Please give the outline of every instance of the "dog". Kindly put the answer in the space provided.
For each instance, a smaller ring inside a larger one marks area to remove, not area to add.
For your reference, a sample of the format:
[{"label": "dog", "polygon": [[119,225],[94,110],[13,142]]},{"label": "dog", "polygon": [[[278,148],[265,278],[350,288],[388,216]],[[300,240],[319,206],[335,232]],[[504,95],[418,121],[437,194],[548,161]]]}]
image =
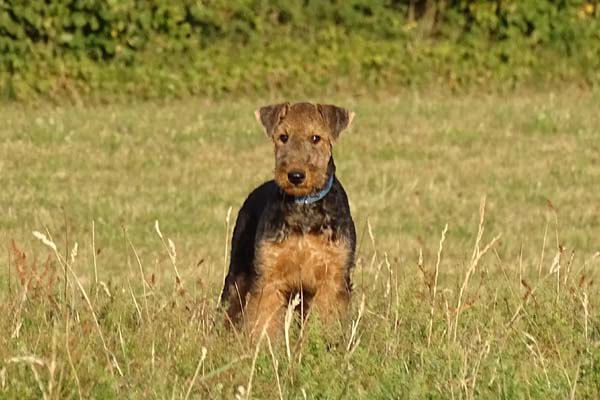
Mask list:
[{"label": "dog", "polygon": [[263,127],[267,136],[274,143],[275,157],[274,179],[263,184],[251,192],[238,213],[231,244],[231,259],[220,301],[226,308],[227,319],[232,325],[242,321],[249,335],[254,338],[263,331],[272,336],[281,332],[286,308],[291,298],[298,293],[302,299],[302,309],[316,313],[326,324],[345,318],[351,297],[351,271],[355,262],[356,234],[346,192],[335,174],[336,170],[331,147],[350,124],[355,114],[337,106],[307,103],[291,104],[287,102],[263,107],[256,111],[256,118]]}]

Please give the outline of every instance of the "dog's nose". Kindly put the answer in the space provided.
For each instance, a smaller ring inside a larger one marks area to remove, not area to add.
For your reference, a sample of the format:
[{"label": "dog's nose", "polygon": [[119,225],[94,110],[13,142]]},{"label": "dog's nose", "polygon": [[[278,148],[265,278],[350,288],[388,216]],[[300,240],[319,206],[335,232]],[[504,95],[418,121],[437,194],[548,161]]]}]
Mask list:
[{"label": "dog's nose", "polygon": [[288,179],[292,184],[296,186],[300,184],[304,181],[305,177],[305,173],[303,171],[299,170],[293,170],[288,173]]}]

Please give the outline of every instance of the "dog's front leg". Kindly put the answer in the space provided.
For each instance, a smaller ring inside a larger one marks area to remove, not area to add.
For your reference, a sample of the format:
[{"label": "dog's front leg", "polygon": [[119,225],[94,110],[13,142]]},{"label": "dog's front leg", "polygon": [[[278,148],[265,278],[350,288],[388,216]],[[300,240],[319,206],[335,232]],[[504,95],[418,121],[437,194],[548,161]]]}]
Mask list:
[{"label": "dog's front leg", "polygon": [[328,282],[323,282],[318,288],[310,304],[310,314],[315,314],[326,324],[330,324],[337,321],[343,321],[347,315],[350,299],[350,292],[346,287],[345,283],[341,282],[330,281]]},{"label": "dog's front leg", "polygon": [[272,338],[281,334],[283,327],[283,320],[285,309],[286,301],[283,289],[276,283],[263,284],[259,281],[255,288],[251,291],[246,310],[246,325],[247,331],[253,341],[259,338],[264,330]]}]

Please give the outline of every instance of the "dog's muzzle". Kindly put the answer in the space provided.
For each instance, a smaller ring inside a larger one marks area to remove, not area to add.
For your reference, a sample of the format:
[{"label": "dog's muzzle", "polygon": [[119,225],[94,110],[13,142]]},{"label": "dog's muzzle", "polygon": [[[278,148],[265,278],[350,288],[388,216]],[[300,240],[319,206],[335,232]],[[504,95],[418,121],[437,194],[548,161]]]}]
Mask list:
[{"label": "dog's muzzle", "polygon": [[298,170],[293,170],[289,172],[288,171],[287,178],[288,176],[288,181],[295,186],[299,185],[304,181],[306,176],[304,171]]}]

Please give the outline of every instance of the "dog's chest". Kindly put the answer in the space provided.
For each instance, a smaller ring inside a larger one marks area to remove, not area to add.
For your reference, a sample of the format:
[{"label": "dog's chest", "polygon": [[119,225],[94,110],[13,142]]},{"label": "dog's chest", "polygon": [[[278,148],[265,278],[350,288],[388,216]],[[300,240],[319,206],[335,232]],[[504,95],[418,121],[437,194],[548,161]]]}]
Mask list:
[{"label": "dog's chest", "polygon": [[282,220],[284,224],[283,231],[287,232],[292,231],[302,232],[304,234],[318,232],[319,235],[323,235],[324,239],[327,239],[327,235],[331,236],[332,230],[332,220],[331,215],[319,207],[315,206],[309,206],[299,205],[287,210],[283,214]]},{"label": "dog's chest", "polygon": [[265,241],[258,246],[256,267],[259,275],[271,282],[278,282],[292,290],[302,288],[310,290],[315,290],[327,281],[345,279],[345,268],[349,255],[349,243],[344,239],[334,240],[331,228],[314,233],[292,233],[288,235],[281,241]]}]

